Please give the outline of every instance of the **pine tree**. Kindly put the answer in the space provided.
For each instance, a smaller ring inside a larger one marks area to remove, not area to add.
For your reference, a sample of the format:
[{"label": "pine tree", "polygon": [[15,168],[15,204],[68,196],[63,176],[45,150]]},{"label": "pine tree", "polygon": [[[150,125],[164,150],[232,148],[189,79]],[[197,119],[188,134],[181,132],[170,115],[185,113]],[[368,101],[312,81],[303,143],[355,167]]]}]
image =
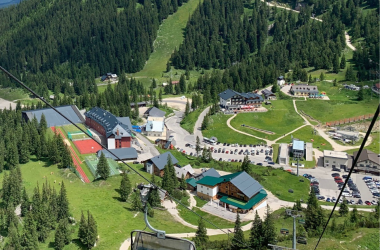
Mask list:
[{"label": "pine tree", "polygon": [[73,166],[74,165],[73,162],[69,148],[65,145],[64,146],[62,156],[62,160],[60,164],[59,165],[60,168],[69,168]]},{"label": "pine tree", "polygon": [[324,73],[322,71],[319,78],[320,78],[320,81],[324,81],[325,77]]},{"label": "pine tree", "polygon": [[81,241],[83,245],[87,245],[87,241],[88,227],[88,223],[82,211],[81,215],[80,224],[79,222],[78,237],[80,241]]},{"label": "pine tree", "polygon": [[4,249],[15,250],[21,249],[20,236],[17,228],[13,222],[12,222],[9,227],[8,230],[8,242],[5,247]]},{"label": "pine tree", "polygon": [[186,85],[185,76],[182,74],[180,78],[179,82],[178,86],[179,84],[180,92],[182,93],[186,93]]},{"label": "pine tree", "polygon": [[28,195],[25,188],[24,186],[23,191],[21,207],[21,214],[22,216],[26,216],[27,213],[30,209],[30,203]]},{"label": "pine tree", "polygon": [[185,179],[183,174],[182,174],[180,183],[180,187],[182,190],[186,190],[187,188],[187,183]]},{"label": "pine tree", "polygon": [[206,246],[208,242],[209,238],[207,234],[207,230],[205,226],[204,222],[201,217],[198,222],[198,226],[195,237],[193,240],[195,244],[197,249],[204,250],[202,249],[207,249]]},{"label": "pine tree", "polygon": [[345,69],[346,65],[346,63],[345,54],[343,53],[340,64],[340,69]]},{"label": "pine tree", "polygon": [[305,211],[305,228],[308,232],[309,235],[313,235],[317,231],[325,224],[325,220],[323,212],[321,207],[318,203],[318,201],[313,190],[312,190],[309,195],[308,200],[308,205]]},{"label": "pine tree", "polygon": [[32,249],[38,250],[38,236],[36,228],[36,224],[33,218],[32,212],[28,212],[24,220],[24,225],[23,234],[21,237],[21,244],[23,248],[23,249],[34,250]]},{"label": "pine tree", "polygon": [[253,249],[261,249],[264,245],[263,246],[264,240],[264,234],[263,223],[259,215],[258,214],[257,209],[256,211],[255,218],[254,218],[251,229],[250,234],[250,247]]},{"label": "pine tree", "polygon": [[245,244],[244,236],[244,232],[242,231],[240,217],[239,213],[237,213],[234,229],[234,235],[232,239],[232,244],[231,249],[234,250],[239,250],[243,248],[244,248]]},{"label": "pine tree", "polygon": [[357,222],[359,218],[358,217],[358,212],[356,207],[354,207],[351,213],[350,220],[352,223],[356,223]]},{"label": "pine tree", "polygon": [[55,164],[59,163],[60,161],[60,155],[57,144],[58,137],[56,136],[55,136],[50,140],[49,145],[49,157],[51,161]]},{"label": "pine tree", "polygon": [[339,212],[340,216],[346,216],[348,214],[349,210],[346,199],[344,198],[343,197],[343,201],[341,205],[340,204]]},{"label": "pine tree", "polygon": [[40,134],[45,134],[46,131],[48,127],[47,124],[46,118],[44,114],[42,113],[40,120],[39,126]]},{"label": "pine tree", "polygon": [[168,163],[164,168],[164,174],[162,180],[162,188],[170,193],[173,191],[174,187],[174,185],[171,173],[169,167]]},{"label": "pine tree", "polygon": [[10,170],[15,168],[19,163],[19,155],[17,147],[17,145],[16,141],[13,141],[13,144],[11,141],[9,148],[8,147],[7,161]]},{"label": "pine tree", "polygon": [[335,73],[339,73],[340,66],[339,61],[339,56],[337,55],[335,55],[333,62],[333,72]]},{"label": "pine tree", "polygon": [[269,244],[274,244],[276,240],[276,228],[275,228],[273,215],[270,212],[270,208],[268,204],[267,207],[266,216],[263,223],[264,235],[264,246],[266,246]]},{"label": "pine tree", "polygon": [[18,224],[18,220],[15,214],[15,209],[13,205],[14,204],[9,204],[6,211],[6,218],[5,225],[8,230],[8,232],[9,234],[10,226],[12,223],[17,226]]},{"label": "pine tree", "polygon": [[201,151],[200,140],[198,136],[196,138],[196,146],[195,150],[197,154],[198,156],[200,151]]},{"label": "pine tree", "polygon": [[246,173],[250,174],[250,163],[249,163],[250,161],[248,157],[248,156],[247,154],[244,158],[244,159],[241,166],[241,171],[245,171]]},{"label": "pine tree", "polygon": [[360,88],[359,92],[358,90],[358,95],[357,100],[361,101],[364,100],[364,89],[362,88]]},{"label": "pine tree", "polygon": [[86,244],[89,249],[91,249],[95,245],[97,237],[97,224],[91,213],[88,210],[88,216],[87,231]]},{"label": "pine tree", "polygon": [[277,93],[279,90],[279,86],[277,84],[273,84],[271,90],[272,93]]},{"label": "pine tree", "polygon": [[204,118],[201,125],[201,130],[206,130],[208,128],[209,124],[209,116],[207,113],[204,117]]},{"label": "pine tree", "polygon": [[99,177],[105,180],[109,177],[110,173],[110,171],[109,167],[108,162],[105,156],[102,152],[97,165],[96,176],[101,176]]},{"label": "pine tree", "polygon": [[148,203],[149,203],[151,207],[160,207],[161,205],[161,200],[159,195],[159,191],[156,187],[155,189],[151,190],[148,197]]},{"label": "pine tree", "polygon": [[187,100],[185,112],[185,118],[190,112],[190,104],[188,98]]},{"label": "pine tree", "polygon": [[128,174],[124,172],[122,175],[122,179],[120,185],[120,194],[121,198],[123,201],[127,201],[128,197],[131,192],[131,183],[129,179]]},{"label": "pine tree", "polygon": [[346,72],[345,76],[346,80],[351,81],[355,81],[356,79],[356,78],[354,74],[352,66],[349,66],[346,71]]},{"label": "pine tree", "polygon": [[57,210],[58,208],[57,215],[57,220],[60,221],[58,220],[69,218],[69,204],[65,187],[63,180],[62,182],[60,192],[60,193],[57,198]]},{"label": "pine tree", "polygon": [[3,141],[1,139],[0,144],[0,173],[3,172],[5,163],[5,146]]},{"label": "pine tree", "polygon": [[132,193],[131,201],[132,205],[131,203],[131,209],[134,211],[142,211],[143,209],[143,208],[140,196],[140,191],[137,189],[136,191]]}]

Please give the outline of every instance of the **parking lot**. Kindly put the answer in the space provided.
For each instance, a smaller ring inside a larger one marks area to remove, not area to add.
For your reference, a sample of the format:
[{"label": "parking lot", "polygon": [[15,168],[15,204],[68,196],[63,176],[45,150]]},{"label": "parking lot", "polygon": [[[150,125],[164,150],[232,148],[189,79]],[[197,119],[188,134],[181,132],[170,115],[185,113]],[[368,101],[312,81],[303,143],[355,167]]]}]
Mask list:
[{"label": "parking lot", "polygon": [[[307,173],[311,174],[318,180],[319,184],[320,195],[325,197],[325,201],[328,197],[330,199],[334,197],[337,198],[340,192],[338,185],[335,181],[331,173],[339,174],[344,183],[345,179],[346,178],[342,178],[343,175],[347,175],[347,172],[340,172],[326,171],[324,174],[320,171],[307,171],[306,169],[300,171],[302,174]],[[367,175],[360,173],[352,173],[351,176],[352,183],[354,183],[360,194],[361,198],[356,198],[352,197],[353,191],[348,187],[347,191],[348,196],[346,198],[348,201],[353,200],[355,205],[361,199],[364,205],[365,201],[374,201],[372,200],[378,201],[378,198],[374,197],[372,193],[363,179]],[[374,176],[370,176],[374,179],[380,178]],[[318,168],[318,170],[322,170],[324,168]]]},{"label": "parking lot", "polygon": [[[242,162],[245,156],[248,155],[248,157],[254,164],[263,165],[273,165],[271,166],[279,165],[273,162],[273,151],[272,147],[264,145],[248,145],[224,144],[220,143],[216,145],[210,145],[202,142],[202,149],[204,145],[207,149],[208,148],[212,149],[212,157],[216,160],[220,161],[233,162]],[[195,145],[193,144],[186,144],[184,148],[176,148],[181,152],[183,152],[188,155],[196,156]]]}]

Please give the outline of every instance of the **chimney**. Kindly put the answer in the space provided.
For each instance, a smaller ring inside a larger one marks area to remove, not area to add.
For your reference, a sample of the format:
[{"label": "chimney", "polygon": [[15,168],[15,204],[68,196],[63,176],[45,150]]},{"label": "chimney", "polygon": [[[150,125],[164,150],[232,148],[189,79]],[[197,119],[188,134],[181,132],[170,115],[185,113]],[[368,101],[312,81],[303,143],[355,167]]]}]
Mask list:
[{"label": "chimney", "polygon": [[119,129],[117,129],[116,134],[119,135]]}]

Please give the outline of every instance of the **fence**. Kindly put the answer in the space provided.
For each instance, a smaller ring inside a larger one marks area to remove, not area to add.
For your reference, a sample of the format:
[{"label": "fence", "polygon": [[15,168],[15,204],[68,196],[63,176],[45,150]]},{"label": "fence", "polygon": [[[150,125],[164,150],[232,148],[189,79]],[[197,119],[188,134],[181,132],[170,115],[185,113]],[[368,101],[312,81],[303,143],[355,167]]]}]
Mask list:
[{"label": "fence", "polygon": [[[68,137],[71,141],[84,140],[93,139],[91,138],[92,136],[92,134],[87,128],[86,131],[88,133],[86,134],[82,132],[81,131],[73,132],[67,132]],[[87,134],[89,134],[91,136],[90,138]]]},{"label": "fence", "polygon": [[364,115],[351,118],[347,118],[340,120],[336,121],[326,122],[326,126],[330,126],[328,127],[340,125],[351,123],[352,123],[369,119],[372,119],[374,115],[375,114],[368,114]]}]

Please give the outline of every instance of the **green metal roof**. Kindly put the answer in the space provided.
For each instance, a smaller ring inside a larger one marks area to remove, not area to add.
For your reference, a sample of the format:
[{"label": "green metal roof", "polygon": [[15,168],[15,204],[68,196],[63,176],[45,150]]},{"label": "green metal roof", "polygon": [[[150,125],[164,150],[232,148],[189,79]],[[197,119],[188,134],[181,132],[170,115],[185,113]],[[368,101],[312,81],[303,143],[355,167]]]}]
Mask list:
[{"label": "green metal roof", "polygon": [[220,182],[225,182],[229,181],[237,176],[238,176],[243,172],[235,172],[237,173],[227,174],[229,175],[224,175],[220,177],[219,177],[222,181]]},{"label": "green metal roof", "polygon": [[267,194],[265,190],[263,188],[259,193],[250,199],[249,201],[245,202],[241,200],[231,197],[225,195],[219,200],[221,201],[228,204],[232,205],[241,209],[249,209],[251,208],[267,197]]},{"label": "green metal roof", "polygon": [[193,178],[188,178],[190,179],[186,179],[186,182],[192,186],[192,187],[196,187],[196,180]]},{"label": "green metal roof", "polygon": [[205,176],[205,177],[198,181],[197,180],[197,184],[207,185],[210,186],[214,186],[218,184],[219,183],[223,182],[223,178],[219,178],[210,176]]}]

